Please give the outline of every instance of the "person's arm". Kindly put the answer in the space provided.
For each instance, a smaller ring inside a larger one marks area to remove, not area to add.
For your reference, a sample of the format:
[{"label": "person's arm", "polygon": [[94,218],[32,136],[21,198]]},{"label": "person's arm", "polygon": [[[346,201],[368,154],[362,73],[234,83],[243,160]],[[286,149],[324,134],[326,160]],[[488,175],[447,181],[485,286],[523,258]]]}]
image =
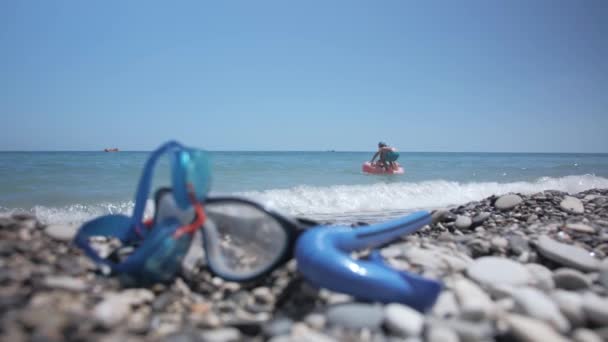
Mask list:
[{"label": "person's arm", "polygon": [[376,158],[379,154],[379,151],[377,151],[374,155],[370,162],[371,163],[373,163]]}]

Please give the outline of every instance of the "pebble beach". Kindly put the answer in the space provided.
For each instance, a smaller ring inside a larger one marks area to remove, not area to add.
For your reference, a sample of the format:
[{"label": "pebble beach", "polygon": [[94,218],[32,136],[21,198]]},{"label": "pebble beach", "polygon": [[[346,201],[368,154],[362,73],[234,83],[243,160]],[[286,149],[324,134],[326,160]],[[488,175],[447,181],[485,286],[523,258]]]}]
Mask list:
[{"label": "pebble beach", "polygon": [[[527,195],[515,193],[487,198],[448,209],[435,210],[433,224],[383,247],[381,253],[393,267],[440,280],[445,286],[433,309],[422,313],[400,304],[365,303],[346,295],[312,287],[298,273],[294,259],[261,281],[244,284],[229,282],[209,275],[203,261],[199,243],[194,243],[183,265],[180,276],[171,283],[144,288],[125,288],[114,278],[102,275],[93,263],[70,243],[77,226],[64,224],[43,224],[31,213],[14,213],[0,218],[0,330],[4,341],[238,341],[433,341],[566,341],[591,342],[608,341],[608,189],[593,189],[573,194],[557,191],[545,191]],[[113,242],[100,240],[98,248],[111,250]]]}]

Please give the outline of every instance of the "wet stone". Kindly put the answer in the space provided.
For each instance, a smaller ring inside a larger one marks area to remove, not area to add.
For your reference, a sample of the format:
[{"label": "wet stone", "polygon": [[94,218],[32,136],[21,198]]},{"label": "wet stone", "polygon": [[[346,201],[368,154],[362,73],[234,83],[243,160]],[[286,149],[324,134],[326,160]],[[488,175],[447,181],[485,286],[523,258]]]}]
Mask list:
[{"label": "wet stone", "polygon": [[576,214],[580,214],[584,213],[584,207],[582,202],[577,198],[569,196],[566,196],[560,203],[560,208],[569,213]]},{"label": "wet stone", "polygon": [[459,215],[456,220],[454,225],[457,229],[461,229],[462,230],[467,229],[471,226],[472,222],[471,218],[467,216],[465,216]]},{"label": "wet stone", "polygon": [[472,220],[472,226],[475,227],[480,225],[488,219],[491,215],[490,213],[486,212],[481,212],[473,217]]},{"label": "wet stone", "polygon": [[570,328],[570,325],[554,302],[542,292],[533,288],[518,288],[513,291],[513,297],[519,310],[529,316],[545,321],[559,331],[564,332]]},{"label": "wet stone", "polygon": [[541,321],[519,315],[509,314],[506,318],[507,323],[512,333],[518,340],[526,342],[567,342],[568,339],[556,332],[552,327]]},{"label": "wet stone", "polygon": [[424,323],[424,317],[417,311],[407,306],[399,304],[394,303],[386,305],[384,312],[384,318],[385,324],[389,330],[398,335],[403,336],[417,336],[421,334]]},{"label": "wet stone", "polygon": [[504,286],[522,286],[530,283],[532,279],[527,269],[522,265],[507,258],[495,257],[484,257],[476,259],[467,269],[467,275],[474,280],[491,291]]},{"label": "wet stone", "polygon": [[529,244],[528,241],[519,235],[508,235],[507,239],[509,243],[509,247],[512,252],[517,255],[519,255],[530,250]]},{"label": "wet stone", "polygon": [[63,241],[67,242],[73,239],[78,229],[78,225],[58,224],[53,224],[45,227],[45,233],[51,237],[59,241]]},{"label": "wet stone", "polygon": [[599,261],[588,254],[590,253],[581,248],[556,241],[547,236],[544,235],[539,238],[537,246],[539,252],[545,257],[562,265],[572,267],[584,271],[596,271],[599,267]]},{"label": "wet stone", "polygon": [[589,288],[591,284],[590,280],[582,273],[576,270],[568,268],[561,268],[553,272],[553,277],[556,287],[561,288],[567,290],[580,290]]},{"label": "wet stone", "polygon": [[327,311],[326,314],[329,324],[346,327],[347,328],[365,328],[375,330],[379,328],[382,322],[384,315],[383,308],[378,305],[359,303],[349,303],[345,304],[332,305]]},{"label": "wet stone", "polygon": [[583,300],[581,295],[575,292],[562,290],[557,290],[551,293],[551,297],[558,306],[563,315],[568,319],[573,326],[580,326],[584,325],[586,319],[585,314],[583,310]]},{"label": "wet stone", "polygon": [[593,322],[599,325],[608,325],[608,297],[601,297],[591,292],[588,292],[583,295],[583,309],[589,321]]},{"label": "wet stone", "polygon": [[502,210],[509,210],[515,207],[521,203],[523,201],[521,197],[517,195],[513,194],[507,194],[509,195],[504,195],[497,199],[494,205],[497,209]]}]

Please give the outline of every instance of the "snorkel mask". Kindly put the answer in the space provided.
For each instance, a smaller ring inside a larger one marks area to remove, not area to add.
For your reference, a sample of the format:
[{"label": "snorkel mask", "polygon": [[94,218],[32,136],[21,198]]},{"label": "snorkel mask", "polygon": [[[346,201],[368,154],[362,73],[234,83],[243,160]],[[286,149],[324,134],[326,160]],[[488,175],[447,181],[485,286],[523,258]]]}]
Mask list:
[{"label": "snorkel mask", "polygon": [[[74,243],[107,272],[116,274],[128,284],[149,284],[170,281],[181,268],[181,261],[189,249],[194,232],[205,223],[205,214],[202,204],[209,190],[210,178],[210,166],[206,152],[186,147],[174,141],[170,141],[161,146],[151,154],[145,165],[136,193],[134,211],[131,217],[123,215],[105,215],[84,223],[75,236]],[[150,190],[154,168],[159,158],[166,154],[170,155],[171,175],[174,190],[172,198],[175,209],[157,208],[154,219],[146,223],[142,222],[146,203]],[[117,238],[124,245],[135,245],[138,247],[124,261],[118,262],[100,256],[91,244],[91,237]]]}]

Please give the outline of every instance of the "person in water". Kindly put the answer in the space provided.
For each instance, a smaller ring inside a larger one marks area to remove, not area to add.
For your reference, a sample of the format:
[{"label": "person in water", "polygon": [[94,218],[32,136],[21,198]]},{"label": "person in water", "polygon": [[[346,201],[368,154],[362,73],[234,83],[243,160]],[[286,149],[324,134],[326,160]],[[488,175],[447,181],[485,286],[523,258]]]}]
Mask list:
[{"label": "person in water", "polygon": [[396,167],[396,161],[399,156],[399,154],[394,147],[389,146],[383,142],[378,142],[378,150],[371,159],[370,164],[373,164],[376,157],[380,157],[379,158],[378,164],[386,170],[393,169]]}]

